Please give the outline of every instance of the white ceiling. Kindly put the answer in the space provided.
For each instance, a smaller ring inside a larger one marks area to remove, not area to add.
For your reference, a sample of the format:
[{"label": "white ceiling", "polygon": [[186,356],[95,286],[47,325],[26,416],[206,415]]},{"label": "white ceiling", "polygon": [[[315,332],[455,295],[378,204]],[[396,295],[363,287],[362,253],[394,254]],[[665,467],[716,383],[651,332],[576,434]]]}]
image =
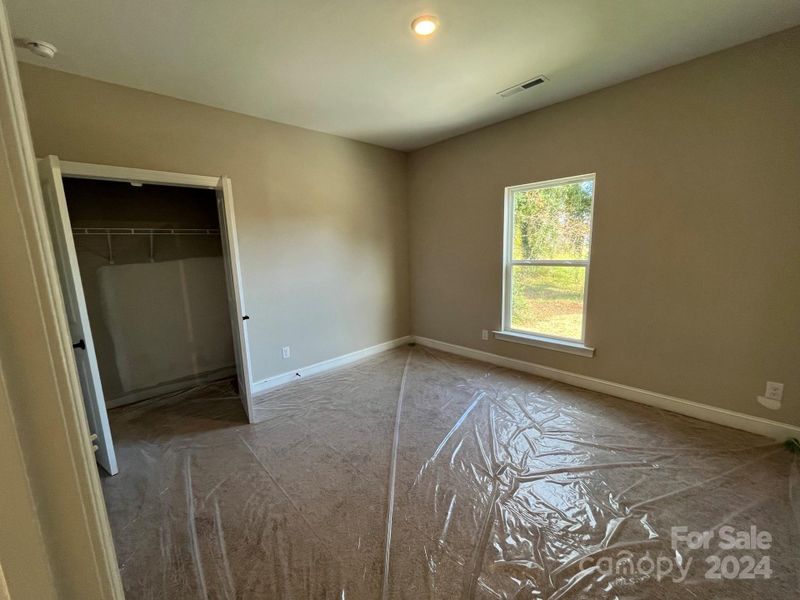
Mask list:
[{"label": "white ceiling", "polygon": [[[47,40],[59,47],[58,57],[49,61],[19,50],[21,60],[101,80],[399,149],[410,150],[624,80],[799,24],[799,0],[113,0],[7,0],[15,36]],[[441,29],[431,40],[421,41],[409,31],[412,18],[428,11],[441,19]],[[496,92],[543,72],[551,81],[504,100]]]}]

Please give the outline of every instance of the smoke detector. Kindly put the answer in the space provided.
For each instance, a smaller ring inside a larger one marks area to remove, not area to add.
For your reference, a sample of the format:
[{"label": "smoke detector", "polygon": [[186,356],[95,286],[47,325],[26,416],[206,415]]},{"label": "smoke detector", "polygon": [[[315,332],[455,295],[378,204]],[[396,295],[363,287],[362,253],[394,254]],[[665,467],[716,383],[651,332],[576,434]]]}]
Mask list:
[{"label": "smoke detector", "polygon": [[543,75],[538,75],[528,80],[503,90],[497,93],[501,97],[505,98],[534,87],[548,81],[547,77]]},{"label": "smoke detector", "polygon": [[39,57],[50,59],[54,57],[57,52],[57,48],[52,44],[46,41],[25,39],[20,38],[14,40],[17,47],[23,48],[28,50]]}]

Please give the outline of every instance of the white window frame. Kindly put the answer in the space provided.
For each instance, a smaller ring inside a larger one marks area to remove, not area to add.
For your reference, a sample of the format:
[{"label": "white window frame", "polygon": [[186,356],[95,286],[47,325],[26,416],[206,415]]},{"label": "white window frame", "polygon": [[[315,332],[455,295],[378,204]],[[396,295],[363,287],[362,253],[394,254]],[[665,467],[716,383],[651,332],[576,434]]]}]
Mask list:
[{"label": "white window frame", "polygon": [[[591,262],[595,199],[596,195],[596,173],[587,174],[507,187],[505,188],[504,211],[504,238],[502,304],[502,330],[494,332],[495,338],[583,356],[593,356],[595,350],[585,344],[585,337],[587,317],[590,266]],[[587,259],[566,260],[550,259],[539,259],[513,260],[514,207],[513,200],[516,192],[546,188],[578,182],[587,180],[593,181],[593,192],[590,216],[589,245],[589,255]],[[511,328],[511,295],[513,267],[519,265],[566,266],[585,266],[582,329],[580,339],[566,338]]]}]

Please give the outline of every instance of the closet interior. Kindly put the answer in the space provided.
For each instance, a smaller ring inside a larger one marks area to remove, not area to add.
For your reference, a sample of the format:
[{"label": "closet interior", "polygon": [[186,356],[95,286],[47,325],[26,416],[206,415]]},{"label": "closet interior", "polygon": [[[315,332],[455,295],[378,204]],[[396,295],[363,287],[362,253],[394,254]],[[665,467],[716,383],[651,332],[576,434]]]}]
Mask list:
[{"label": "closet interior", "polygon": [[72,233],[107,408],[120,406],[218,379],[235,376],[236,371],[216,194],[213,189],[207,189],[64,177],[63,182]]}]

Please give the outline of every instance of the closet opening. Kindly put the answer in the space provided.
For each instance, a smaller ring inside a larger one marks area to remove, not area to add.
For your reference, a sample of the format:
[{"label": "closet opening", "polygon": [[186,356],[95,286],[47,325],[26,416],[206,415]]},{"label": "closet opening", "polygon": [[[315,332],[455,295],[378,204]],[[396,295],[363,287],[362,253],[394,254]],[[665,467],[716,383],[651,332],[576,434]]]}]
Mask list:
[{"label": "closet opening", "polygon": [[73,348],[85,406],[89,436],[97,461],[111,476],[119,472],[106,410],[235,376],[244,410],[243,421],[252,419],[252,400],[246,323],[251,317],[244,312],[230,179],[218,178],[63,162],[52,156],[41,160],[39,166],[49,225],[68,317]]},{"label": "closet opening", "polygon": [[112,408],[235,375],[235,364],[215,194],[213,190],[156,185],[133,185],[129,183],[64,177],[64,185],[69,215],[106,406]]}]

